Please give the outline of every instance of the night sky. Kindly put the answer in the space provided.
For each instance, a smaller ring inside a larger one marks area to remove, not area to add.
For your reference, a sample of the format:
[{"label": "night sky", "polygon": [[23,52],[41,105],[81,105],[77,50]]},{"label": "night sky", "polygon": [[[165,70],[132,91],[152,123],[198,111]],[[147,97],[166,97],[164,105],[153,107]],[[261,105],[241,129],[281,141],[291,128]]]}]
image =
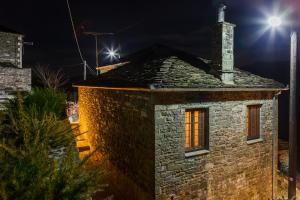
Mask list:
[{"label": "night sky", "polygon": [[[93,37],[83,35],[83,31],[114,32],[116,36],[107,36],[101,39],[101,48],[121,46],[121,56],[126,55],[155,43],[160,43],[175,47],[206,58],[210,58],[212,27],[216,20],[216,7],[219,1],[213,0],[170,0],[152,1],[133,0],[129,1],[119,0],[100,0],[96,1],[84,0],[69,0],[80,44],[82,51],[90,66],[95,66],[94,53],[95,49]],[[273,38],[270,30],[266,31],[262,36],[258,37],[259,33],[264,29],[265,25],[260,22],[266,17],[264,13],[270,13],[277,8],[280,15],[285,15],[286,20],[294,19],[293,25],[297,31],[298,27],[297,22],[300,18],[300,0],[283,0],[279,1],[265,0],[229,0],[225,2],[228,7],[226,11],[226,21],[236,24],[235,34],[235,66],[257,74],[276,79],[288,85],[289,77],[289,29],[287,25],[281,34],[277,32]],[[25,34],[25,41],[34,42],[34,46],[25,46],[24,64],[31,65],[37,63],[48,64],[52,67],[62,67],[70,72],[82,72],[81,61],[76,48],[67,7],[66,0],[54,0],[48,1],[28,0],[24,1],[16,0],[1,2],[0,13],[0,24],[21,32]],[[282,113],[286,116],[287,106],[281,106]],[[102,58],[102,64],[110,62]],[[286,100],[282,99],[281,104],[286,105]]]},{"label": "night sky", "polygon": [[[111,32],[117,33],[116,36],[107,36],[103,38],[101,43],[103,47],[112,45],[116,46],[121,45],[122,49],[122,56],[154,43],[163,43],[205,57],[210,57],[211,29],[215,21],[217,1],[194,0],[184,1],[180,0],[160,1],[128,1],[114,0],[106,1],[70,0],[70,5],[72,10],[81,48],[90,65],[94,66],[94,41],[92,37],[83,35],[83,31]],[[69,65],[81,62],[77,53],[65,0],[38,1],[30,0],[24,1],[10,0],[2,3],[0,10],[0,24],[4,25],[22,32],[26,35],[26,41],[33,41],[35,46],[26,46],[25,62],[32,64],[37,62],[58,65]],[[264,26],[257,20],[265,18],[263,12],[271,12],[275,6],[279,5],[280,14],[290,9],[294,15],[289,14],[288,18],[297,18],[296,14],[300,9],[300,2],[293,0],[274,1],[270,0],[227,0],[226,20],[237,25],[236,30],[235,46],[236,66],[252,64],[259,61],[287,61],[289,57],[289,33],[277,34],[272,42],[270,38],[271,34],[268,30],[261,38],[255,37]]]}]

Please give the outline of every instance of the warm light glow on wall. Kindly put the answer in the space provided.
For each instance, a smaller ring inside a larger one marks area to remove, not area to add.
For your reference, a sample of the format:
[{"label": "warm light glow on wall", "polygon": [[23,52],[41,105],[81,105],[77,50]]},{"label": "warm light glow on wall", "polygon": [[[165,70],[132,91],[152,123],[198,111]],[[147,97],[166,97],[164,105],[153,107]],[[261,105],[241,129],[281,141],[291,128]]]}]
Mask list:
[{"label": "warm light glow on wall", "polygon": [[93,148],[90,141],[91,141],[90,135],[89,132],[89,128],[88,119],[89,115],[88,110],[89,109],[85,108],[84,104],[80,103],[80,91],[79,93],[78,109],[79,117],[79,130],[80,134],[77,139],[77,147],[84,150],[81,152],[80,153],[80,158],[82,158],[87,155],[93,151]]},{"label": "warm light glow on wall", "polygon": [[190,148],[191,146],[191,140],[190,136],[191,126],[191,112],[185,112],[185,148]]}]

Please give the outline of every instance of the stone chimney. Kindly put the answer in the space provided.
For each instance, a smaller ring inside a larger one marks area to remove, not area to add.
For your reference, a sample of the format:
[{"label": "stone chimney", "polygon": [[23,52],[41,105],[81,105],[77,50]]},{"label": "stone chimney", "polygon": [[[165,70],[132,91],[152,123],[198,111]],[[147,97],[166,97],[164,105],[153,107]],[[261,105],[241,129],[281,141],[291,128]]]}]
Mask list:
[{"label": "stone chimney", "polygon": [[219,71],[222,82],[225,84],[231,85],[234,84],[234,29],[235,25],[227,22],[225,22],[225,11],[226,7],[224,4],[220,4],[218,11],[217,23],[215,27],[213,41],[213,48],[212,61],[213,67],[214,67]]}]

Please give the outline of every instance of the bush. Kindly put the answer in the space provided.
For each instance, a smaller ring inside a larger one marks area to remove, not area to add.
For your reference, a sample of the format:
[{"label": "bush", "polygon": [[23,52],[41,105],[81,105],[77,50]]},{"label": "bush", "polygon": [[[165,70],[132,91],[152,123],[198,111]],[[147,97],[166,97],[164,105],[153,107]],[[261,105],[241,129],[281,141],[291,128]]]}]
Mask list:
[{"label": "bush", "polygon": [[[96,189],[102,190],[104,186],[100,184],[105,176],[101,166],[92,167],[86,165],[89,157],[79,161],[78,154],[75,150],[75,139],[69,124],[62,116],[62,102],[64,102],[63,95],[50,89],[35,89],[34,91],[25,96],[19,95],[9,103],[8,108],[0,119],[0,186],[0,199],[3,200],[40,200],[44,199],[51,200],[56,200],[60,199],[69,200],[87,200]],[[52,105],[53,101],[55,105]]]},{"label": "bush", "polygon": [[36,117],[39,119],[43,118],[43,116],[48,114],[53,113],[57,118],[62,119],[66,117],[65,111],[66,105],[66,97],[64,93],[57,90],[55,90],[51,88],[35,88],[28,94],[27,94],[25,99],[24,100],[24,104],[28,112],[32,112],[37,115]]},{"label": "bush", "polygon": [[49,151],[45,149],[43,145],[37,146],[22,150],[17,150],[10,147],[7,147],[2,144],[0,147],[0,167],[1,171],[0,176],[1,180],[0,185],[0,199],[7,200],[43,200],[41,199],[54,200],[62,199],[69,200],[86,200],[90,195],[100,185],[96,183],[99,181],[99,177],[103,177],[103,173],[96,169],[88,171],[84,166],[84,161],[78,162],[78,158],[72,149],[68,149],[65,155],[61,161],[49,158]]},{"label": "bush", "polygon": [[50,89],[36,89],[24,97],[19,93],[16,98],[10,101],[4,115],[4,119],[0,135],[0,138],[13,142],[15,146],[21,146],[25,143],[28,143],[32,145],[36,145],[36,143],[41,143],[46,145],[53,149],[74,144],[75,139],[70,126],[66,119],[62,119],[64,108],[63,109],[64,102],[63,95]]}]

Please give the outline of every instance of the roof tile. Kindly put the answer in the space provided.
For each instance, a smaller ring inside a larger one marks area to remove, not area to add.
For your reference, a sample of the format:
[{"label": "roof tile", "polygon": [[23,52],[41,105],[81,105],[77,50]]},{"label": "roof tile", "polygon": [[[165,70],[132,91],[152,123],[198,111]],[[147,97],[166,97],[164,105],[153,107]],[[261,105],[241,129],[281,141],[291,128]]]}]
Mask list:
[{"label": "roof tile", "polygon": [[235,67],[234,76],[234,85],[226,85],[221,81],[219,72],[212,68],[207,60],[202,59],[184,52],[160,45],[156,45],[123,59],[129,61],[129,63],[98,76],[97,78],[76,84],[76,85],[89,86],[114,87],[119,87],[158,88],[203,88],[201,89],[210,88],[284,88],[284,85],[274,80],[261,77],[239,69]]}]

